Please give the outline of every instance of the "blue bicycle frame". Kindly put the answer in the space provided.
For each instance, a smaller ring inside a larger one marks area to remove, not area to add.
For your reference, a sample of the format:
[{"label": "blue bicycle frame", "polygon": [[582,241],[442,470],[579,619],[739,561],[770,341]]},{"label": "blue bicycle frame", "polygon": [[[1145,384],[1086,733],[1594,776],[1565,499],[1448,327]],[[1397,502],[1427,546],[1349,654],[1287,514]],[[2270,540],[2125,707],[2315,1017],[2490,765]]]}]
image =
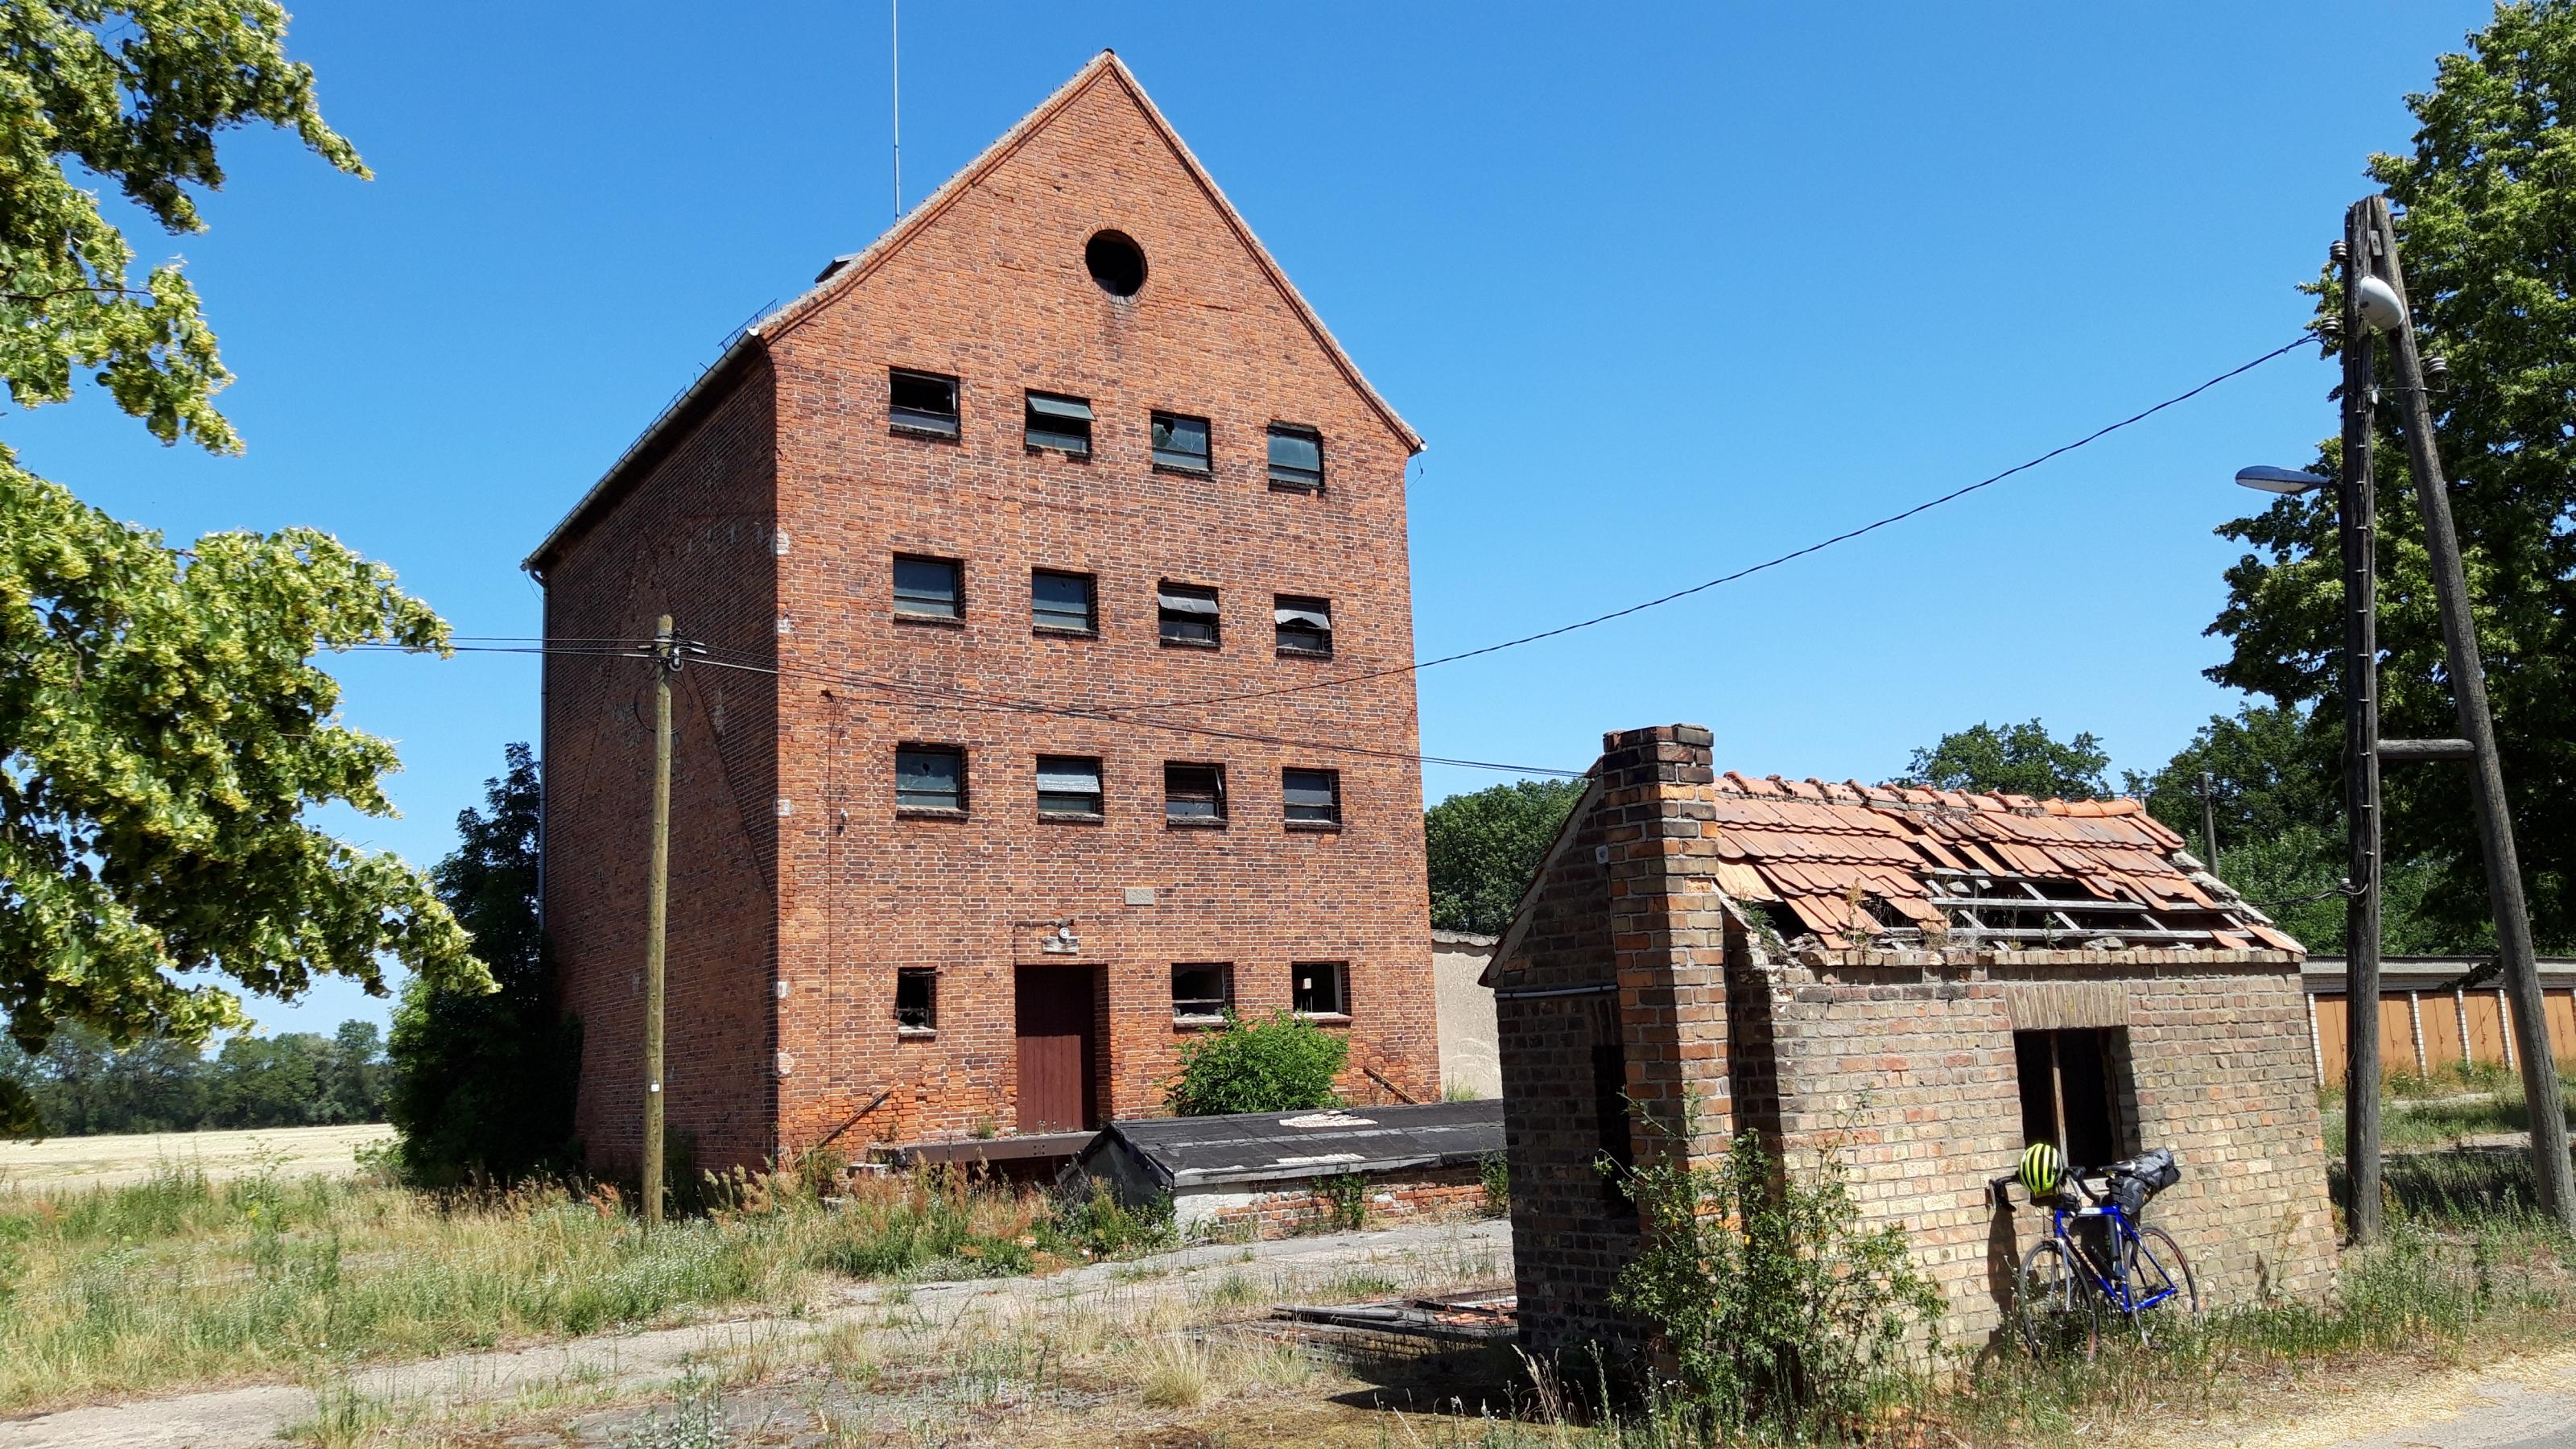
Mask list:
[{"label": "blue bicycle frame", "polygon": [[[2117,1203],[2094,1196],[2078,1179],[2074,1185],[2093,1202],[2088,1206],[2069,1208],[2062,1198],[2052,1206],[2051,1235],[2065,1244],[2072,1259],[2082,1270],[2105,1302],[2124,1315],[2133,1317],[2170,1299],[2180,1291],[2172,1270],[2155,1257],[2128,1214]],[[2099,1219],[2107,1225],[2106,1235],[2114,1266],[2127,1265],[2116,1277],[2107,1276],[2069,1229],[2070,1220]],[[2162,1288],[2141,1295],[2132,1288],[2140,1262],[2152,1269]]]}]

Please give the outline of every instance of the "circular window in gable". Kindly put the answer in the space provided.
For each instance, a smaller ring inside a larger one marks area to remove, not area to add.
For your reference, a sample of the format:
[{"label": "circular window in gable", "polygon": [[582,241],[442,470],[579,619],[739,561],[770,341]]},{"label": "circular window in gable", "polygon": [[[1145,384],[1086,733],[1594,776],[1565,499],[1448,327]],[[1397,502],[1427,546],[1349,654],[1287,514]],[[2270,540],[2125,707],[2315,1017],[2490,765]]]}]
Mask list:
[{"label": "circular window in gable", "polygon": [[1104,230],[1093,235],[1085,246],[1085,263],[1090,276],[1103,290],[1116,297],[1130,297],[1140,290],[1147,278],[1147,263],[1141,248],[1129,237],[1115,230]]}]

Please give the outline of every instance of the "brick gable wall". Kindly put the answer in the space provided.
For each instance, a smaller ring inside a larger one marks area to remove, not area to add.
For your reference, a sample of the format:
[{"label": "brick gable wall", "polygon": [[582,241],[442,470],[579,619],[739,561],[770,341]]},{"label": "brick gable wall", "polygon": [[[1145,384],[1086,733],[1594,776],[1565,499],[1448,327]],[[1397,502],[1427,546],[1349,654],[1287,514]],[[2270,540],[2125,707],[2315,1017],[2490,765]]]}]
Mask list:
[{"label": "brick gable wall", "polygon": [[[1412,660],[1404,482],[1409,446],[1235,231],[1111,65],[1097,64],[932,215],[845,279],[765,325],[756,341],[774,403],[767,439],[713,412],[693,427],[706,448],[735,447],[737,499],[688,493],[714,462],[652,464],[649,477],[589,525],[549,571],[556,633],[607,632],[624,551],[677,516],[776,502],[755,609],[703,626],[782,673],[761,699],[771,741],[745,785],[760,807],[760,845],[749,851],[701,833],[688,868],[729,872],[712,995],[683,1004],[675,837],[672,1031],[688,1012],[735,1045],[728,1111],[766,1129],[710,1134],[710,1163],[829,1141],[853,1150],[871,1141],[1013,1130],[1019,1119],[1014,977],[1021,969],[1084,973],[1101,1045],[1093,1095],[1104,1117],[1157,1114],[1185,1038],[1171,1018],[1174,963],[1228,961],[1246,1013],[1288,1007],[1292,962],[1347,962],[1351,1048],[1343,1090],[1357,1102],[1435,1098],[1440,1090],[1411,677],[1173,710],[1152,718],[1203,732],[997,708],[994,699],[1109,706],[1238,694],[1399,667]],[[624,918],[624,877],[567,887],[567,919],[591,938],[579,943],[579,997],[619,1043],[621,962],[641,949],[601,928]],[[967,753],[970,808],[965,819],[897,818],[892,772],[899,742],[960,746]],[[891,608],[891,560],[898,552],[962,560],[965,618],[956,624],[897,622]],[[889,366],[956,376],[962,435],[953,442],[891,432]],[[1043,822],[1034,813],[1038,754],[1097,755],[1104,763],[1105,819]],[[1094,574],[1100,636],[1071,639],[1031,631],[1029,573],[1034,567]],[[1022,441],[1024,389],[1087,397],[1096,415],[1088,462],[1030,453]],[[1222,763],[1231,818],[1223,829],[1171,828],[1162,793],[1166,760]],[[1165,579],[1218,589],[1223,646],[1215,651],[1159,644],[1154,595]],[[1292,422],[1324,437],[1321,494],[1273,490],[1267,480],[1267,426]],[[1211,421],[1213,477],[1154,468],[1147,418],[1157,408]],[[1289,829],[1283,819],[1281,769],[1338,770],[1343,819],[1339,830]],[[1273,647],[1276,595],[1329,599],[1334,658],[1281,657]],[[1088,275],[1082,251],[1093,231],[1111,227],[1135,238],[1150,276],[1136,295],[1113,298]],[[898,1034],[896,972],[940,972],[936,1035]],[[549,710],[562,745],[582,751],[570,720],[612,704],[598,687],[567,691]],[[585,787],[581,824],[558,842],[585,852],[614,847],[625,834],[592,821]],[[692,668],[688,687],[750,694],[761,677]],[[1052,953],[1039,942],[1066,921],[1079,952]],[[675,786],[675,820],[713,808]],[[729,921],[738,898],[765,917],[738,929]]]}]

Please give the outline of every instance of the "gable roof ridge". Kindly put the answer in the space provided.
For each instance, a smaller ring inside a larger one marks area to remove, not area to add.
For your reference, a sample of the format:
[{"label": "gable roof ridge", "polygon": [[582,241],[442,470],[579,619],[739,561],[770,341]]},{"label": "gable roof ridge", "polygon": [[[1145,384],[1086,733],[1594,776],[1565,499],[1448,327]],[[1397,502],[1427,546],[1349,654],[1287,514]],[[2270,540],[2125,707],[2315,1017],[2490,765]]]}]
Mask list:
[{"label": "gable roof ridge", "polygon": [[1375,389],[1132,74],[1112,50],[1105,49],[848,263],[828,269],[812,288],[749,329],[765,341],[782,337],[877,269],[914,236],[925,229],[990,172],[1015,153],[1081,95],[1105,77],[1114,80],[1134,102],[1219,215],[1347,380],[1413,454],[1424,450],[1424,441]]}]

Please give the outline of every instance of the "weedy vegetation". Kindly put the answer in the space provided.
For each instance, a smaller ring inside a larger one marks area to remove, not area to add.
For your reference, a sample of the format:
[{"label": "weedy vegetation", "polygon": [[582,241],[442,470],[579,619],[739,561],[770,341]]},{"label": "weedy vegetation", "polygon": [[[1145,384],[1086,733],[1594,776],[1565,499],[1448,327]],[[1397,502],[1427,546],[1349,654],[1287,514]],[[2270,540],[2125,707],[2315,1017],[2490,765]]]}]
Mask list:
[{"label": "weedy vegetation", "polygon": [[139,1185],[0,1197],[0,1409],[247,1377],[288,1377],[346,1362],[407,1358],[668,1321],[732,1305],[807,1306],[844,1279],[924,1280],[1028,1273],[1165,1246],[1174,1240],[1168,1215],[1133,1211],[1106,1195],[1069,1199],[937,1173],[854,1178],[837,1199],[824,1199],[820,1175],[789,1170],[708,1179],[703,1212],[646,1232],[612,1187],[533,1186],[507,1191],[429,1195],[374,1181],[266,1174],[219,1183],[192,1166],[168,1165]]}]

